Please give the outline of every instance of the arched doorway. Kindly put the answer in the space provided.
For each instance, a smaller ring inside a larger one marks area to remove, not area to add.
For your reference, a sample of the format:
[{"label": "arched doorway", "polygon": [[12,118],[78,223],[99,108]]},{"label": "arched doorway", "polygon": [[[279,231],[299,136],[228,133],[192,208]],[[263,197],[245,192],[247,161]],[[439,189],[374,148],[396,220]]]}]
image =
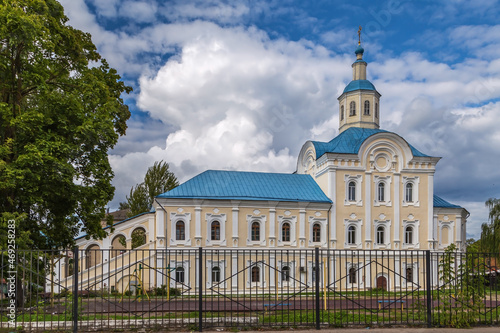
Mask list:
[{"label": "arched doorway", "polygon": [[377,277],[376,282],[376,287],[377,289],[381,289],[385,291],[387,290],[387,281],[386,277],[381,275],[382,276]]}]

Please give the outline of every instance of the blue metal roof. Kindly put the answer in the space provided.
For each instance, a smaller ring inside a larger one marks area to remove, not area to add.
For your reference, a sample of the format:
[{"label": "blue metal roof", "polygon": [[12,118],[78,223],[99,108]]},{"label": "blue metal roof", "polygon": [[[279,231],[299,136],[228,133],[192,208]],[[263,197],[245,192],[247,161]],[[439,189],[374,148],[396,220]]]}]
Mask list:
[{"label": "blue metal roof", "polygon": [[[357,154],[364,141],[369,137],[375,134],[383,132],[388,133],[393,133],[379,129],[374,129],[351,127],[341,133],[329,142],[324,142],[312,141],[316,151],[316,159],[327,153],[352,154]],[[430,157],[422,153],[409,144],[411,150],[413,155],[419,157]]]},{"label": "blue metal roof", "polygon": [[440,197],[436,195],[433,195],[433,205],[434,207],[447,208],[462,208],[462,207],[448,202]]},{"label": "blue metal roof", "polygon": [[376,91],[375,87],[370,81],[366,80],[353,80],[346,86],[343,92],[344,93],[357,90],[371,90]]},{"label": "blue metal roof", "polygon": [[303,202],[318,202],[331,203],[331,201],[324,193],[319,186],[310,175],[249,172],[227,171],[207,170],[175,188],[165,193],[159,195],[158,198],[187,198],[208,199],[231,200],[265,200],[280,201]]}]

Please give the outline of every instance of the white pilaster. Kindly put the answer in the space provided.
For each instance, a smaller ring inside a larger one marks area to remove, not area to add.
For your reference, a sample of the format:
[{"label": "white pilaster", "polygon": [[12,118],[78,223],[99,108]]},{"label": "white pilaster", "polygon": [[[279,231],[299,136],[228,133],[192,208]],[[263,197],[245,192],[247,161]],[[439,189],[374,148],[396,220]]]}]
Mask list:
[{"label": "white pilaster", "polygon": [[428,177],[428,227],[428,237],[429,241],[432,240],[431,233],[431,232],[433,225],[433,219],[434,213],[433,202],[434,184],[433,180],[434,176],[433,174],[429,174]]},{"label": "white pilaster", "polygon": [[233,203],[232,212],[232,246],[234,247],[238,247],[239,229],[238,231],[239,224],[238,226],[239,212],[239,202],[231,202]]},{"label": "white pilaster", "polygon": [[371,174],[366,172],[365,177],[365,216],[366,220],[365,229],[365,242],[367,243],[365,248],[370,248],[371,238],[372,230],[371,232],[372,219],[371,214],[372,210],[371,189]]},{"label": "white pilaster", "polygon": [[336,201],[335,197],[336,187],[336,170],[331,168],[328,172],[328,196],[333,202],[331,210],[330,223],[330,237],[331,247],[335,249],[336,235],[337,231],[336,214]]},{"label": "white pilaster", "polygon": [[400,209],[401,205],[400,192],[400,174],[394,174],[394,236],[395,248],[399,248],[400,236]]},{"label": "white pilaster", "polygon": [[306,225],[305,227],[306,210],[303,208],[302,207],[299,211],[299,247],[304,247],[306,243],[305,238],[305,231]]}]

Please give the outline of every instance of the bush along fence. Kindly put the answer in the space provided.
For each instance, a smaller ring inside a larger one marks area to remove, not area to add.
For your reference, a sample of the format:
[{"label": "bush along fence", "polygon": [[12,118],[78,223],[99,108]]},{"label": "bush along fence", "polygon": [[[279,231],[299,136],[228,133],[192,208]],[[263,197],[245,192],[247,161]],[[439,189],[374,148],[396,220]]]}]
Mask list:
[{"label": "bush along fence", "polygon": [[329,327],[405,325],[435,327],[464,327],[480,325],[498,325],[500,321],[500,290],[498,254],[461,253],[451,246],[445,251],[339,250],[310,249],[306,250],[270,250],[209,248],[154,250],[112,250],[75,249],[68,251],[16,251],[14,255],[4,252],[0,258],[1,271],[0,296],[1,329],[86,331],[143,328],[155,329],[178,328],[197,330],[218,327],[245,328]]}]

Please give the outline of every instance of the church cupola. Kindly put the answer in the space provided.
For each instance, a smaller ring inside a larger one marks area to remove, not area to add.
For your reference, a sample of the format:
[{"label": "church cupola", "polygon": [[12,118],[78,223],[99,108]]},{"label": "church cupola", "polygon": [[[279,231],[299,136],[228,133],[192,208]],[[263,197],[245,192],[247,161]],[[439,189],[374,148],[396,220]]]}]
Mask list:
[{"label": "church cupola", "polygon": [[338,97],[339,103],[339,132],[342,132],[348,128],[353,127],[379,129],[379,100],[381,95],[377,92],[374,86],[366,77],[366,70],[367,64],[363,59],[364,50],[361,44],[361,26],[358,32],[359,38],[358,46],[355,51],[356,57],[356,61],[352,64],[353,72],[353,79],[346,87],[340,97]]}]

